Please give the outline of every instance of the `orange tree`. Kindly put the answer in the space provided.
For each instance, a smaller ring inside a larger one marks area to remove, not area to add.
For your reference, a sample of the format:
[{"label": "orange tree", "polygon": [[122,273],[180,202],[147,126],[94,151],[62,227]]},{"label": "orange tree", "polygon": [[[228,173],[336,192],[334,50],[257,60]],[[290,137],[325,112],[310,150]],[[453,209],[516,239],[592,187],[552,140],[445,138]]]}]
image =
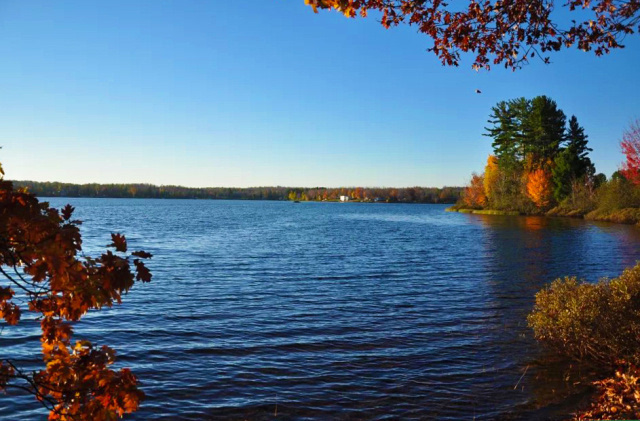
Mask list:
[{"label": "orange tree", "polygon": [[597,56],[625,46],[620,44],[625,36],[640,30],[640,0],[567,0],[563,5],[573,16],[559,22],[557,13],[552,17],[555,5],[553,0],[473,0],[462,2],[456,11],[450,3],[440,0],[305,0],[316,12],[320,9],[336,9],[348,17],[365,16],[371,10],[381,12],[381,24],[387,28],[404,23],[414,26],[434,41],[430,50],[446,65],[458,65],[461,53],[469,52],[475,55],[474,68],[489,68],[491,64],[501,64],[508,68],[516,69],[532,57],[539,57],[548,62],[548,53],[575,46],[584,51],[593,51]]},{"label": "orange tree", "polygon": [[138,281],[149,282],[152,276],[142,260],[152,256],[144,251],[127,252],[126,238],[119,234],[112,234],[112,242],[101,256],[95,258],[83,256],[79,221],[72,219],[74,208],[69,205],[60,210],[52,208],[24,190],[15,190],[11,182],[5,181],[0,167],[0,318],[2,327],[18,325],[23,311],[34,312],[41,328],[41,349],[45,366],[39,372],[27,372],[5,355],[0,356],[0,391],[14,386],[32,393],[49,411],[49,420],[111,420],[136,410],[144,395],[138,388],[136,377],[126,368],[116,371],[109,367],[115,362],[115,351],[107,346],[98,346],[83,340],[72,343],[73,323],[81,319],[89,310],[120,303],[122,296]]},{"label": "orange tree", "polygon": [[526,190],[529,197],[538,208],[547,208],[551,202],[552,197],[551,178],[550,172],[542,168],[536,168],[527,173]]},{"label": "orange tree", "polygon": [[462,193],[462,200],[465,205],[471,208],[480,208],[484,207],[487,203],[487,197],[484,190],[484,176],[473,173],[469,186],[465,187]]}]

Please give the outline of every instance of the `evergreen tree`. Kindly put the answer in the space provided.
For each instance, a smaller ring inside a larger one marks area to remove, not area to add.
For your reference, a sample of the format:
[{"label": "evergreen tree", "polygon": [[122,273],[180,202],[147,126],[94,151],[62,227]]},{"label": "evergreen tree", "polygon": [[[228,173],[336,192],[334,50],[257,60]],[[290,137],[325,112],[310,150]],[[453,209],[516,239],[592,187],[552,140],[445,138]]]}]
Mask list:
[{"label": "evergreen tree", "polygon": [[552,170],[552,176],[554,187],[553,196],[559,203],[571,193],[572,182],[575,178],[575,171],[578,164],[577,156],[568,148],[566,148],[555,157],[554,166]]},{"label": "evergreen tree", "polygon": [[514,101],[525,100],[523,97],[517,100],[501,101],[493,107],[488,122],[493,126],[484,128],[488,132],[484,135],[493,138],[492,146],[494,150],[494,155],[499,159],[503,161],[513,161],[517,160],[519,144],[519,140],[521,136],[519,132],[520,127],[517,114],[514,106]]},{"label": "evergreen tree", "polygon": [[586,180],[586,177],[592,178],[595,173],[595,168],[587,154],[593,150],[588,147],[588,136],[584,133],[584,129],[580,126],[575,116],[572,116],[569,122],[569,126],[566,137],[567,143],[566,147],[557,155],[554,161],[553,175],[554,189],[554,196],[557,201],[560,201],[567,197],[571,192],[572,183],[577,180]]},{"label": "evergreen tree", "polygon": [[539,96],[530,100],[519,98],[500,102],[492,108],[492,112],[488,121],[492,126],[485,128],[487,132],[485,136],[491,137],[495,156],[499,159],[502,168],[514,167],[513,163],[525,164],[533,167],[546,166],[560,151],[560,147],[565,138],[565,131],[566,117],[563,111],[558,108],[556,102],[545,96]]},{"label": "evergreen tree", "polygon": [[595,172],[595,168],[588,155],[592,150],[592,149],[588,147],[588,137],[584,132],[584,128],[580,126],[576,117],[572,116],[569,122],[569,127],[567,133],[567,149],[576,156],[576,161],[574,171],[574,177],[579,178],[585,176],[593,176]]},{"label": "evergreen tree", "polygon": [[522,117],[523,147],[528,164],[534,166],[546,166],[560,151],[560,147],[565,138],[565,133],[566,117],[563,111],[557,107],[556,102],[545,96],[539,96],[532,99],[528,108],[527,114]]}]

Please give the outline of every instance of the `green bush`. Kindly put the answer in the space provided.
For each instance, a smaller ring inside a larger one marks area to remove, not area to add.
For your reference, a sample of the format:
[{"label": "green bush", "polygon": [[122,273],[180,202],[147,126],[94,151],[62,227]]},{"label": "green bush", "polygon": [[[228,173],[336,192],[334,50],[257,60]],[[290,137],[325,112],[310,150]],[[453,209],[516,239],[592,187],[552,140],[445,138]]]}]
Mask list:
[{"label": "green bush", "polygon": [[609,211],[627,208],[636,208],[640,207],[640,188],[622,177],[612,177],[611,180],[601,185],[597,192],[597,209],[603,211]]},{"label": "green bush", "polygon": [[614,366],[622,362],[640,364],[640,263],[633,268],[625,270],[621,276],[610,280],[604,279],[596,284],[580,282],[574,277],[558,279],[537,294],[534,310],[528,317],[529,326],[533,328],[536,339],[567,356],[579,360],[587,360],[608,366]]}]

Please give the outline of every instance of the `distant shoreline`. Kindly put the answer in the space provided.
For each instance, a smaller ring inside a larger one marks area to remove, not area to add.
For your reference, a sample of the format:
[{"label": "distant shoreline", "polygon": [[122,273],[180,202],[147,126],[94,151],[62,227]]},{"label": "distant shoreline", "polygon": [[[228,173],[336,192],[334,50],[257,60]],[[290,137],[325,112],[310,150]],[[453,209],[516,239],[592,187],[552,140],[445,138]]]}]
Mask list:
[{"label": "distant shoreline", "polygon": [[417,187],[395,188],[360,187],[344,187],[334,188],[318,187],[308,188],[275,186],[237,188],[229,187],[211,187],[203,188],[168,185],[136,184],[78,184],[55,182],[40,182],[24,180],[11,180],[16,188],[23,188],[38,197],[103,198],[173,199],[220,200],[254,200],[316,202],[338,202],[345,197],[351,202],[380,203],[411,203],[454,204],[459,200],[463,187]]},{"label": "distant shoreline", "polygon": [[[55,199],[116,199],[139,200],[167,200],[171,201],[184,200],[215,201],[256,201],[279,202],[295,203],[287,199],[262,199],[258,198],[254,199],[214,198],[180,197],[133,197],[111,196],[67,196],[69,195],[44,196],[36,195],[40,200]],[[400,201],[391,202],[379,201],[381,202],[352,200],[346,202],[342,202],[338,200],[326,200],[320,201],[316,200],[308,201],[294,202],[297,203],[316,203],[369,204],[400,204],[423,205],[453,205],[455,202],[398,202]]]}]

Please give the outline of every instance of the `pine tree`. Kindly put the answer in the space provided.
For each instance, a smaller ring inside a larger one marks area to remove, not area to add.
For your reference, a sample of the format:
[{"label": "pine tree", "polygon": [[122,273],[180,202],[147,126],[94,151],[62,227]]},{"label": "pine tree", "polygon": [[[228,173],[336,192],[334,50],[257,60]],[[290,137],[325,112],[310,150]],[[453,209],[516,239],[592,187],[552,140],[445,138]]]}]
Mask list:
[{"label": "pine tree", "polygon": [[557,107],[556,102],[545,96],[539,96],[532,99],[527,113],[522,119],[523,123],[523,148],[525,152],[525,157],[531,165],[538,166],[542,163],[553,160],[560,151],[560,147],[565,138],[565,133],[566,117],[563,111]]},{"label": "pine tree", "polygon": [[584,132],[584,128],[580,126],[576,117],[577,116],[572,116],[569,122],[569,127],[567,133],[567,148],[576,158],[576,162],[574,170],[574,175],[576,178],[580,178],[586,175],[591,176],[595,173],[595,168],[588,155],[592,150],[592,149],[588,147],[588,137]]},{"label": "pine tree", "polygon": [[552,178],[554,186],[553,196],[559,203],[571,193],[572,181],[576,179],[575,172],[578,165],[578,159],[574,152],[568,148],[566,148],[560,153],[559,153],[554,161],[554,166],[552,170]]},{"label": "pine tree", "polygon": [[487,132],[485,136],[493,138],[494,153],[504,167],[509,166],[513,167],[513,163],[526,164],[532,167],[538,167],[544,163],[551,162],[560,151],[560,147],[565,139],[565,131],[566,117],[563,111],[557,107],[556,102],[545,96],[539,96],[530,100],[519,98],[507,101],[502,101],[492,108],[492,112],[488,121],[493,126],[485,128]]},{"label": "pine tree", "polygon": [[577,181],[584,180],[586,176],[592,178],[595,173],[595,168],[588,155],[592,149],[588,147],[588,136],[584,133],[584,129],[580,126],[576,117],[572,116],[570,120],[566,138],[567,144],[555,158],[553,171],[554,197],[557,201],[561,201],[571,193],[572,185]]},{"label": "pine tree", "polygon": [[515,115],[509,108],[507,101],[501,101],[493,107],[488,122],[494,127],[485,127],[487,133],[483,135],[493,138],[492,146],[496,157],[502,157],[506,155],[512,156],[515,155],[516,141],[516,125],[514,120]]},{"label": "pine tree", "polygon": [[[532,99],[519,98],[499,102],[492,110],[489,121],[491,126],[486,129],[486,136],[493,138],[492,144],[499,169],[505,180],[516,179],[523,175],[535,173],[534,179],[542,180],[540,173],[551,178],[543,183],[530,183],[532,187],[548,186],[555,200],[559,202],[570,194],[573,185],[587,177],[593,177],[595,169],[588,155],[591,150],[588,146],[588,139],[576,117],[572,116],[567,125],[566,115],[553,100],[546,96],[538,96]],[[548,198],[536,193],[539,205],[544,202],[544,207],[551,204],[551,193]],[[496,199],[489,187],[488,192],[489,200],[497,203]],[[490,187],[494,185],[493,178],[489,177],[487,183]]]}]

